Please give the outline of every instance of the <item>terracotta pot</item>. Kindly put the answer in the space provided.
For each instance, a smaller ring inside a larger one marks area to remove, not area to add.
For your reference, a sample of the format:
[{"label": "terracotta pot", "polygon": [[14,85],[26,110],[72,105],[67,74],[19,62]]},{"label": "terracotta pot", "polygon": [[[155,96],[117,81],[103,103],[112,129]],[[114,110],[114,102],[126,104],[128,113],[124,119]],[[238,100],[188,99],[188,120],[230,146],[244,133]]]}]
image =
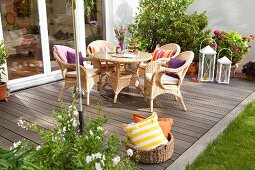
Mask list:
[{"label": "terracotta pot", "polygon": [[255,80],[255,75],[251,74],[247,74],[249,75],[246,75],[246,79],[250,81],[251,81]]},{"label": "terracotta pot", "polygon": [[0,100],[5,100],[7,96],[7,85],[4,81],[3,84],[0,85]]},{"label": "terracotta pot", "polygon": [[189,67],[187,71],[187,74],[192,74],[192,75],[197,73],[197,62],[192,62]]}]

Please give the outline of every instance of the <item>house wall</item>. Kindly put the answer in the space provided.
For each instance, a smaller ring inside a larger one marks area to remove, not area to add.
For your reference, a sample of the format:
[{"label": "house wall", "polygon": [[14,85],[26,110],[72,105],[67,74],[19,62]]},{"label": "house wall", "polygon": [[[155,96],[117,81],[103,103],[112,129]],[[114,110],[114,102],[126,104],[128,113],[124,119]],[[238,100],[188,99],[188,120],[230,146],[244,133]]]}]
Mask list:
[{"label": "house wall", "polygon": [[[231,30],[236,31],[244,36],[248,36],[255,33],[255,24],[254,20],[255,12],[254,8],[255,4],[255,0],[223,0],[197,0],[190,6],[189,12],[193,12],[195,11],[202,12],[206,9],[209,22],[209,27],[213,30],[217,29],[224,30]],[[239,66],[238,71],[240,72],[242,68],[242,65],[249,61],[255,61],[255,43],[254,40],[251,44],[252,48],[246,55],[243,59]]]}]

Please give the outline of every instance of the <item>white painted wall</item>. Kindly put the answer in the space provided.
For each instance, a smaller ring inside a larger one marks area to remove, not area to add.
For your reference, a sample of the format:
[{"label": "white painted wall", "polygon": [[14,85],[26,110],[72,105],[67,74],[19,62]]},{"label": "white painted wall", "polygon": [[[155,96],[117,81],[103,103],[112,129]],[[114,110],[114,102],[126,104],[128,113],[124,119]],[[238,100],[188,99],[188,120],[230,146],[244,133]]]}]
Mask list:
[{"label": "white painted wall", "polygon": [[[207,11],[208,21],[209,19],[209,25],[212,30],[218,29],[225,30],[231,30],[236,31],[244,36],[248,36],[252,34],[255,34],[255,21],[254,23],[255,12],[254,8],[255,4],[255,0],[195,0],[195,2],[191,5],[190,10],[190,12],[196,11],[201,12],[205,10]],[[252,49],[247,53],[243,60],[240,64],[238,71],[241,71],[242,67],[242,65],[249,61],[255,61],[255,43],[254,41],[250,44],[252,45]]]},{"label": "white painted wall", "polygon": [[129,24],[134,22],[134,18],[133,18],[138,10],[138,0],[105,0],[105,9],[106,13],[105,17],[106,27],[106,40],[113,42],[116,44],[117,44],[117,40],[114,36],[114,32],[113,31],[114,27],[113,26],[117,24],[129,25]]}]

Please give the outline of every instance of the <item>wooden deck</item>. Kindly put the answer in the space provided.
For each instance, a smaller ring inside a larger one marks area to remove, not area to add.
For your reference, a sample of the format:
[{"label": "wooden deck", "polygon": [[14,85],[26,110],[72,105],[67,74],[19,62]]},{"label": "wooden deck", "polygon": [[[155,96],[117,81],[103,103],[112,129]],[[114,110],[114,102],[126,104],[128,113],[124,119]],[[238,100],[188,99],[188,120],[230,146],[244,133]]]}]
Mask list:
[{"label": "wooden deck", "polygon": [[[154,102],[154,110],[158,113],[159,117],[170,117],[174,119],[174,124],[172,131],[175,138],[175,143],[174,154],[170,160],[157,165],[139,165],[140,168],[148,170],[153,169],[166,169],[172,163],[209,130],[248,96],[255,91],[255,83],[237,79],[232,79],[229,85],[213,83],[197,83],[191,82],[191,78],[186,78],[181,89],[188,111],[184,112],[179,102],[175,101],[173,97],[166,94],[157,97]],[[39,144],[41,141],[40,136],[30,131],[27,131],[17,126],[17,122],[20,117],[31,122],[35,122],[40,126],[48,129],[52,129],[52,124],[53,120],[51,116],[51,111],[55,108],[60,106],[57,100],[63,82],[60,81],[12,93],[8,102],[0,102],[0,148],[9,149],[12,143],[25,138]],[[117,103],[113,104],[113,93],[110,87],[107,87],[102,96],[94,89],[90,96],[90,101],[91,105],[88,107],[84,105],[85,111],[90,114],[92,118],[96,115],[97,101],[103,101],[102,110],[109,118],[105,128],[112,132],[120,135],[124,137],[124,133],[122,129],[122,124],[132,122],[132,113],[139,113],[149,117],[149,101],[145,102],[142,95],[134,89],[125,90],[119,94]],[[63,101],[70,105],[72,88],[64,96]]]}]

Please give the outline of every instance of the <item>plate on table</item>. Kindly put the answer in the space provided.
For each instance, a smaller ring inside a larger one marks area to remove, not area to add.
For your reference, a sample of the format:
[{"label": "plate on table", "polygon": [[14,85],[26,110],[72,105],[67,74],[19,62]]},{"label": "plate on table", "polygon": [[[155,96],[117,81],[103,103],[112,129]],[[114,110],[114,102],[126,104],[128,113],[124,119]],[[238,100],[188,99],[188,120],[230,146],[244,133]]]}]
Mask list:
[{"label": "plate on table", "polygon": [[136,54],[130,53],[119,54],[115,53],[116,54],[111,54],[112,57],[127,58],[132,58],[136,57]]}]

